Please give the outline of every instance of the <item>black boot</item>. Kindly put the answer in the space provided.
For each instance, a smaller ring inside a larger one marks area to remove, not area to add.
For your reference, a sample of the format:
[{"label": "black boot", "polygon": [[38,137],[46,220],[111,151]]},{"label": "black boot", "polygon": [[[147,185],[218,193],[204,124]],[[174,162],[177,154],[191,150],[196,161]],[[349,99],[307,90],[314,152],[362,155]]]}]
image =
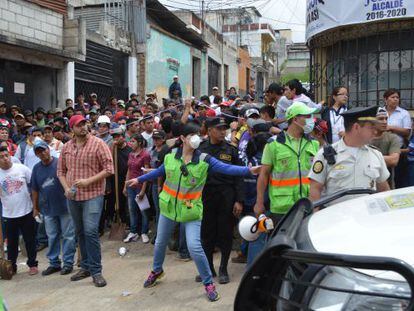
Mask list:
[{"label": "black boot", "polygon": [[219,284],[226,284],[230,282],[229,276],[227,271],[227,267],[220,267],[219,270]]}]

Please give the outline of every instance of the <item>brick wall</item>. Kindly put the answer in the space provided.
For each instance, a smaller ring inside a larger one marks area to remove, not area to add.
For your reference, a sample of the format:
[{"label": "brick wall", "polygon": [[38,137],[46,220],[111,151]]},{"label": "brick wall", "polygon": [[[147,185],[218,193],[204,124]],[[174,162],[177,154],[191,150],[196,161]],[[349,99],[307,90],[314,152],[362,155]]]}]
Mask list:
[{"label": "brick wall", "polygon": [[0,0],[0,34],[10,38],[22,40],[57,49],[62,49],[63,33],[63,15],[29,2],[21,0]]}]

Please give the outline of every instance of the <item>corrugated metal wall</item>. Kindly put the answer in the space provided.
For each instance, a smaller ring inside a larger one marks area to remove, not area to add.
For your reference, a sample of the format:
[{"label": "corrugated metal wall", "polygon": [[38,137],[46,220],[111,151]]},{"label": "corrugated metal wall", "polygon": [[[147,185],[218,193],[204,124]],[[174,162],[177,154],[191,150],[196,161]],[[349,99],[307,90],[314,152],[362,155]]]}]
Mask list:
[{"label": "corrugated metal wall", "polygon": [[99,31],[99,26],[101,22],[105,20],[104,8],[102,7],[82,7],[80,8],[76,8],[74,11],[74,17],[77,18],[82,18],[86,23],[86,28],[89,30],[95,31],[95,32]]},{"label": "corrugated metal wall", "polygon": [[87,29],[98,32],[102,21],[105,21],[122,29],[134,33],[135,43],[146,43],[147,31],[146,9],[145,0],[128,0],[114,1],[108,0],[101,6],[93,6],[79,7],[75,9],[74,14],[75,18],[81,17],[85,20]]},{"label": "corrugated metal wall", "polygon": [[27,0],[25,1],[31,2],[50,9],[58,13],[65,15],[67,14],[67,7],[66,0]]}]

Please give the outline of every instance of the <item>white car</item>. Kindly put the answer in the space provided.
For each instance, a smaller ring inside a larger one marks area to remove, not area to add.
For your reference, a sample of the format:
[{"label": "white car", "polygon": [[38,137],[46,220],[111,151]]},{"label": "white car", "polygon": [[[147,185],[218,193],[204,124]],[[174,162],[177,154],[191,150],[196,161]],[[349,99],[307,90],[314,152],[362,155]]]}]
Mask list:
[{"label": "white car", "polygon": [[[313,204],[307,199],[302,199],[297,202],[276,228],[263,251],[244,275],[237,292],[234,309],[238,311],[275,310],[316,310],[320,311],[365,310],[387,311],[400,310],[414,310],[414,217],[414,187],[373,194],[371,190],[363,189],[344,190]],[[358,195],[356,198],[325,206],[336,199],[342,199],[347,195]],[[313,213],[313,208],[320,208],[319,212]]]}]

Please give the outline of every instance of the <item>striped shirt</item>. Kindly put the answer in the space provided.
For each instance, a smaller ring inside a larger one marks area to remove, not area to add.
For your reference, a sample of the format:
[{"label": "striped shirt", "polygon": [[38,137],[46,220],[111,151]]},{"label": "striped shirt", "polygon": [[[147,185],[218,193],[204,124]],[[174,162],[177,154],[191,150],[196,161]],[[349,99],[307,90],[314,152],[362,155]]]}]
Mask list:
[{"label": "striped shirt", "polygon": [[[59,160],[57,173],[58,177],[65,176],[69,186],[72,186],[75,181],[79,179],[87,179],[99,173],[104,170],[111,174],[114,173],[113,159],[109,148],[104,141],[89,134],[85,143],[82,147],[78,148],[74,139],[71,140],[64,145]],[[80,201],[88,200],[104,194],[105,190],[105,179],[101,180],[84,188],[78,188],[76,193],[75,200]]]}]

